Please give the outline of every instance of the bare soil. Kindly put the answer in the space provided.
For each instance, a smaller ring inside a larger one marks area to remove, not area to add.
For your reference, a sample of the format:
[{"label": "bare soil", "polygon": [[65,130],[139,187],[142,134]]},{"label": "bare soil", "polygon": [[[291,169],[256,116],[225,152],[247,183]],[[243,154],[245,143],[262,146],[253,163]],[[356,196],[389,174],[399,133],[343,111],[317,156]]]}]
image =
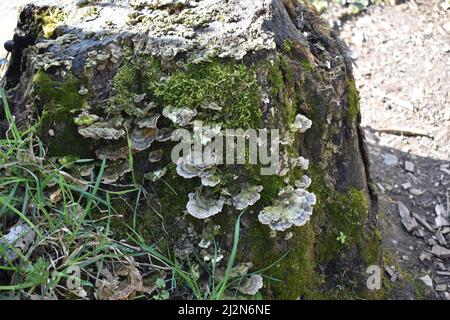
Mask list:
[{"label": "bare soil", "polygon": [[[432,247],[436,244],[450,249],[450,227],[436,225],[436,218],[438,213],[449,219],[450,167],[450,105],[449,99],[450,79],[450,10],[445,10],[441,5],[442,1],[411,1],[395,6],[372,6],[366,11],[356,16],[343,16],[340,8],[334,5],[324,14],[348,46],[348,54],[354,62],[354,75],[360,95],[362,125],[367,139],[371,165],[371,174],[375,181],[380,199],[380,222],[384,227],[384,242],[390,256],[386,266],[401,268],[404,274],[412,275],[412,280],[423,285],[425,298],[435,299],[450,299],[450,259],[439,258],[430,254]],[[398,207],[398,200],[405,205],[418,225],[414,231],[408,232],[401,222]],[[418,298],[417,288],[405,288],[400,278],[394,282],[393,298]],[[428,275],[432,280],[432,286],[427,286],[421,278]],[[430,231],[421,223],[422,219],[431,226]],[[420,219],[414,218],[411,214],[416,214]]]}]

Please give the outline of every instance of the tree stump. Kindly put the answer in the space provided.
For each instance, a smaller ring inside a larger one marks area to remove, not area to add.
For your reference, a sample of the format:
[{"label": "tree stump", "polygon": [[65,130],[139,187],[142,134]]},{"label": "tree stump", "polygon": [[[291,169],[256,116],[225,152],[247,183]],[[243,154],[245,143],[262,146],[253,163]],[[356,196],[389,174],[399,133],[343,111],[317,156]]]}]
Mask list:
[{"label": "tree stump", "polygon": [[[87,1],[44,1],[23,7],[14,37],[12,56],[7,75],[7,86],[13,112],[19,125],[25,127],[40,116],[39,135],[48,150],[47,156],[68,159],[92,159],[97,168],[104,158],[108,166],[102,181],[104,186],[137,183],[147,196],[138,203],[137,229],[149,243],[157,243],[161,250],[172,250],[181,261],[200,254],[207,261],[212,251],[206,244],[214,238],[225,263],[229,259],[237,217],[242,213],[236,263],[251,263],[255,271],[271,266],[263,273],[279,280],[264,279],[263,297],[279,299],[350,297],[370,295],[365,286],[366,267],[379,261],[380,239],[376,224],[377,205],[368,172],[368,164],[360,122],[358,95],[352,75],[351,64],[340,41],[308,3],[296,0],[192,1],[181,0]],[[262,176],[259,164],[216,165],[205,170],[185,159],[179,163],[172,163],[170,155],[176,143],[167,138],[170,132],[181,127],[191,129],[194,119],[224,129],[278,129],[280,133],[280,166],[276,174]],[[115,221],[114,230],[118,237],[127,237],[123,224],[132,221],[130,208],[117,201],[114,208],[123,216]],[[71,174],[82,179],[81,168],[74,168]]]}]

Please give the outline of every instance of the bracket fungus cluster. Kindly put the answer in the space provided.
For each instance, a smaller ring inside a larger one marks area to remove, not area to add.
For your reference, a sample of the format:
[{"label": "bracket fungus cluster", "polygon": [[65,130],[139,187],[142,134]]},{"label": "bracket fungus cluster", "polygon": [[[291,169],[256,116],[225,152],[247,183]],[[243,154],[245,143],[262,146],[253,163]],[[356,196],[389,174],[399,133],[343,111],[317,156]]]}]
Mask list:
[{"label": "bracket fungus cluster", "polygon": [[301,226],[308,222],[312,213],[313,206],[316,204],[316,196],[312,193],[300,188],[294,188],[289,186],[282,190],[278,193],[279,198],[277,198],[271,206],[266,207],[259,213],[258,218],[261,223],[269,225],[272,230],[279,231],[284,231],[294,225],[297,226]]},{"label": "bracket fungus cluster", "polygon": [[[223,190],[214,194],[213,190],[204,191],[203,187],[215,187],[222,182],[220,176],[214,172],[218,169],[214,157],[206,162],[202,153],[195,152],[190,148],[188,153],[177,161],[176,171],[178,175],[186,179],[190,179],[198,177],[201,179],[201,185],[195,192],[189,193],[189,200],[186,207],[188,214],[200,219],[208,218],[221,212],[225,204],[231,203],[236,210],[240,211],[253,206],[261,198],[260,194],[263,190],[263,185],[256,185],[242,184],[239,192],[233,195],[226,191],[226,184]],[[305,190],[310,186],[311,180],[307,175],[303,175],[293,183],[295,188],[288,183],[278,194],[278,198],[274,199],[272,204],[263,208],[260,212],[258,218],[261,223],[268,225],[274,231],[284,231],[293,226],[302,226],[309,220],[316,201],[315,195]],[[276,173],[281,176],[285,176],[293,172],[298,168],[307,171],[310,161],[301,156],[290,158],[285,152],[280,160],[280,170]],[[163,112],[163,115],[176,124],[185,126],[189,124],[196,114],[192,113],[182,112],[182,108],[175,110],[169,107],[170,112]],[[312,122],[305,115],[297,114],[294,122],[289,126],[291,133],[303,133],[312,126]],[[197,139],[193,139],[198,143],[207,145],[220,132],[221,124],[209,128],[207,139],[202,137],[204,130],[197,132]],[[223,199],[230,196],[229,200]]]},{"label": "bracket fungus cluster", "polygon": [[224,199],[216,199],[197,193],[189,193],[189,200],[186,208],[189,214],[195,217],[200,219],[204,219],[212,216],[222,211],[224,203]]},{"label": "bracket fungus cluster", "polygon": [[[290,0],[193,0],[123,0],[112,6],[90,1],[81,6],[72,0],[40,0],[33,5],[26,6],[21,14],[7,79],[11,107],[18,124],[27,124],[31,115],[40,114],[39,137],[47,149],[47,155],[64,165],[64,177],[84,189],[99,173],[101,164],[105,165],[101,182],[113,189],[137,183],[146,196],[139,198],[136,226],[148,242],[161,240],[181,255],[188,256],[193,253],[205,229],[211,224],[221,227],[202,246],[217,237],[224,261],[230,246],[225,237],[231,234],[237,216],[243,212],[241,245],[245,248],[241,261],[251,261],[259,269],[283,256],[285,250],[292,251],[273,272],[283,282],[266,284],[277,298],[296,298],[317,284],[314,267],[328,259],[340,259],[335,265],[342,265],[344,248],[336,246],[336,228],[346,233],[350,244],[364,244],[363,233],[371,223],[367,216],[377,213],[371,206],[371,193],[363,140],[358,124],[358,98],[345,49],[335,35],[304,1]],[[230,165],[215,152],[216,140],[229,130],[235,130],[235,146],[244,141],[243,156]],[[175,140],[181,143],[201,145],[202,150],[213,150],[208,159],[192,150],[172,162]],[[252,295],[262,287],[262,278],[245,273],[239,292]],[[249,144],[253,137],[248,132],[266,131],[271,142],[267,144],[257,135],[258,162],[249,161],[254,154]],[[65,13],[54,29],[44,25],[41,18],[57,7]],[[117,205],[122,222],[129,223],[129,206]],[[215,260],[211,245],[207,254],[209,261]],[[204,125],[201,130],[195,130],[197,120]],[[192,132],[189,139],[182,138],[185,131]],[[127,200],[137,201],[136,197],[126,194]]]},{"label": "bracket fungus cluster", "polygon": [[250,276],[245,278],[241,280],[237,288],[241,293],[248,295],[255,295],[263,286],[263,279],[261,275],[252,275]]},{"label": "bracket fungus cluster", "polygon": [[246,208],[255,204],[260,198],[260,192],[263,190],[263,186],[257,185],[259,186],[245,186],[242,188],[240,193],[233,197],[234,205],[237,210],[242,210]]}]

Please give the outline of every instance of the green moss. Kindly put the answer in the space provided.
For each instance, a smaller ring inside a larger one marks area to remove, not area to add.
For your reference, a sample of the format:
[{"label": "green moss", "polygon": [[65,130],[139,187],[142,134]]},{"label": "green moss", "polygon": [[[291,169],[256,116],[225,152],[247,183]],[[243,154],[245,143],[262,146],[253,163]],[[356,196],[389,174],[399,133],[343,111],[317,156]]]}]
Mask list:
[{"label": "green moss", "polygon": [[[320,298],[319,290],[322,280],[315,269],[314,249],[315,237],[314,229],[312,224],[309,223],[302,227],[292,230],[294,236],[288,241],[292,251],[283,252],[288,254],[269,270],[268,269],[267,274],[279,280],[268,282],[266,289],[269,292],[276,292],[275,299],[296,299],[300,297],[309,299]],[[256,220],[250,232],[251,254],[251,260],[255,265],[256,269],[263,268],[280,259],[283,254],[277,247],[276,241],[268,236],[269,227],[259,224]]]},{"label": "green moss", "polygon": [[287,53],[290,53],[292,50],[292,40],[288,39],[285,39],[283,42],[283,51]]},{"label": "green moss", "polygon": [[[333,192],[330,190],[318,190],[313,178],[313,185],[311,189],[317,196],[317,204],[315,208],[315,213],[320,212],[319,217],[326,220],[320,222],[324,226],[323,234],[321,235],[316,249],[319,262],[328,262],[334,258],[347,247],[360,244],[364,238],[364,224],[366,221],[368,213],[368,202],[364,192],[360,190],[351,189],[346,193]],[[346,236],[346,240],[344,244],[336,240],[341,231]]]},{"label": "green moss", "polygon": [[352,122],[357,118],[359,111],[359,96],[358,92],[356,88],[355,81],[352,79],[348,81],[347,94],[347,102],[348,106],[349,118]]},{"label": "green moss", "polygon": [[69,155],[74,155],[82,157],[86,157],[90,155],[89,145],[78,135],[77,128],[73,120],[74,112],[81,110],[86,104],[86,98],[82,96],[78,93],[80,82],[76,77],[71,74],[67,75],[63,80],[58,81],[51,75],[40,70],[33,76],[33,92],[39,99],[37,100],[38,108],[42,110],[39,129],[40,136],[49,149],[49,155],[57,157]]},{"label": "green moss", "polygon": [[[327,188],[320,190],[317,181],[313,179],[313,185],[312,190],[318,198],[318,203],[315,207],[311,222],[300,228],[295,228],[291,230],[294,234],[293,238],[289,240],[289,245],[292,249],[286,257],[270,270],[270,275],[282,281],[271,282],[268,289],[278,293],[276,299],[295,299],[301,296],[308,299],[333,298],[333,291],[329,292],[320,287],[325,283],[316,267],[318,263],[322,264],[337,258],[348,247],[355,245],[364,245],[365,240],[364,231],[364,224],[367,218],[368,208],[367,200],[364,192],[356,189],[351,189],[346,193],[333,192]],[[252,261],[260,268],[267,266],[268,262],[276,261],[282,254],[277,247],[275,240],[267,236],[267,227],[258,225],[256,221],[251,233],[252,253]],[[379,260],[379,238],[376,234],[374,241],[370,241],[367,250],[361,255],[366,257],[367,263]],[[356,293],[352,290],[339,293],[337,297],[355,298]],[[347,239],[344,245],[336,239],[340,231],[346,235]]]},{"label": "green moss", "polygon": [[159,61],[150,55],[145,55],[133,56],[128,48],[124,48],[124,61],[113,79],[112,84],[114,95],[111,100],[111,104],[112,106],[116,105],[123,106],[126,113],[133,114],[135,110],[134,101],[135,95],[138,94],[147,93],[151,99],[155,98],[154,92],[156,84],[158,83],[163,75]]},{"label": "green moss", "polygon": [[375,265],[379,263],[382,250],[382,237],[380,231],[376,229],[371,233],[361,239],[366,243],[362,243],[361,248],[362,253],[362,257],[364,261],[367,266],[371,265]]},{"label": "green moss", "polygon": [[[254,69],[235,62],[219,61],[214,61],[196,64],[179,65],[175,67],[167,63],[163,66],[156,58],[144,55],[136,57],[128,55],[112,82],[115,93],[112,103],[132,107],[135,94],[147,93],[153,101],[162,105],[172,105],[178,107],[196,108],[200,112],[200,106],[206,102],[214,102],[223,107],[222,120],[225,128],[258,128],[261,116],[260,105],[261,105],[259,87],[256,80]],[[211,121],[209,113],[202,119],[201,113],[197,118],[201,120]],[[130,114],[133,110],[128,110]]]},{"label": "green moss", "polygon": [[[62,81],[56,81],[52,75],[48,74],[41,70],[40,70],[33,76],[33,85],[34,93],[39,96],[41,104],[50,104],[57,105],[59,109],[69,112],[80,110],[86,105],[86,98],[82,96],[78,93],[80,84],[80,81],[74,76],[70,74],[65,77]],[[49,110],[50,112],[55,110]]]},{"label": "green moss", "polygon": [[214,61],[212,62],[186,65],[184,70],[179,70],[170,75],[167,79],[157,84],[155,90],[155,94],[167,104],[180,107],[199,108],[202,103],[207,102],[214,102],[223,107],[222,118],[225,128],[258,128],[261,115],[260,106],[260,97],[259,88],[253,70],[235,62],[224,62]]},{"label": "green moss", "polygon": [[[315,87],[313,68],[306,55],[296,55],[301,48],[296,43],[286,43],[283,53],[249,67],[229,61],[213,61],[196,65],[188,64],[160,62],[148,56],[128,57],[113,80],[115,94],[114,103],[132,106],[135,94],[145,93],[161,108],[165,105],[194,108],[200,112],[199,120],[211,121],[211,113],[202,112],[201,104],[208,101],[217,103],[224,108],[217,121],[223,121],[226,128],[258,128],[261,120],[261,90],[256,75],[267,76],[267,89],[276,112],[266,127],[283,128],[294,119],[296,114],[300,112],[300,105],[306,102],[312,110],[306,115],[313,118],[315,128],[322,129],[323,116],[318,105],[321,100],[307,86]],[[239,191],[240,184],[229,177],[239,173],[243,183],[246,177],[252,184],[262,185],[261,200],[247,213],[252,225],[242,237],[247,248],[239,252],[238,261],[252,261],[255,265],[255,270],[266,267],[288,252],[287,256],[265,273],[280,281],[266,281],[266,292],[276,292],[276,299],[317,298],[331,297],[322,287],[325,282],[317,268],[318,264],[326,264],[354,246],[359,246],[365,263],[372,263],[378,259],[380,246],[379,234],[365,236],[364,227],[368,213],[368,202],[365,191],[353,189],[340,193],[325,186],[323,174],[317,165],[306,173],[312,177],[313,183],[311,190],[319,198],[310,223],[300,228],[292,228],[293,237],[287,241],[269,236],[270,228],[257,222],[257,213],[262,207],[270,204],[285,185],[284,177],[274,176],[260,176],[259,167],[246,165],[232,168],[220,168],[222,181],[232,192]],[[170,164],[170,170],[154,187],[155,195],[146,214],[138,218],[138,227],[147,239],[160,239],[164,229],[158,226],[163,224],[168,232],[175,240],[182,230],[177,230],[173,223],[185,210],[188,199],[187,194],[200,185],[199,178],[185,179],[178,176],[174,166]],[[221,243],[229,243],[237,212],[230,214],[226,210],[212,218],[214,223],[222,226],[221,232],[226,241]],[[300,137],[286,148],[291,156],[297,156],[300,148]],[[299,177],[303,173],[300,169],[289,172],[290,178]],[[166,155],[170,155],[171,143],[165,143],[154,148],[167,148]],[[342,245],[337,239],[340,231],[348,238]],[[349,290],[344,296],[355,297],[354,293]],[[193,223],[200,227],[201,223],[193,219]],[[300,66],[305,73],[295,71]],[[312,95],[301,96],[305,92]],[[304,80],[309,77],[312,83]],[[297,79],[299,74],[305,78]],[[168,164],[169,158],[162,162]],[[290,56],[295,54],[296,60]]]},{"label": "green moss", "polygon": [[96,120],[94,116],[86,114],[81,114],[81,115],[77,117],[74,119],[74,123],[78,126],[89,126],[93,124]]}]

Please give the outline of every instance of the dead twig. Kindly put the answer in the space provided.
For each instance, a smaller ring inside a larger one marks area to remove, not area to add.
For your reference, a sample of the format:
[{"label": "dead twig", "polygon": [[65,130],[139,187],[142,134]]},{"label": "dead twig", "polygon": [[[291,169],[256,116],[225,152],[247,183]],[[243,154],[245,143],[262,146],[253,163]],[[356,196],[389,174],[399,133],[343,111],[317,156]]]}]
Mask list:
[{"label": "dead twig", "polygon": [[434,138],[433,136],[423,131],[418,130],[414,129],[404,128],[383,128],[379,129],[376,129],[378,132],[383,133],[396,135],[407,136],[413,137],[418,136],[428,137],[432,139]]}]

